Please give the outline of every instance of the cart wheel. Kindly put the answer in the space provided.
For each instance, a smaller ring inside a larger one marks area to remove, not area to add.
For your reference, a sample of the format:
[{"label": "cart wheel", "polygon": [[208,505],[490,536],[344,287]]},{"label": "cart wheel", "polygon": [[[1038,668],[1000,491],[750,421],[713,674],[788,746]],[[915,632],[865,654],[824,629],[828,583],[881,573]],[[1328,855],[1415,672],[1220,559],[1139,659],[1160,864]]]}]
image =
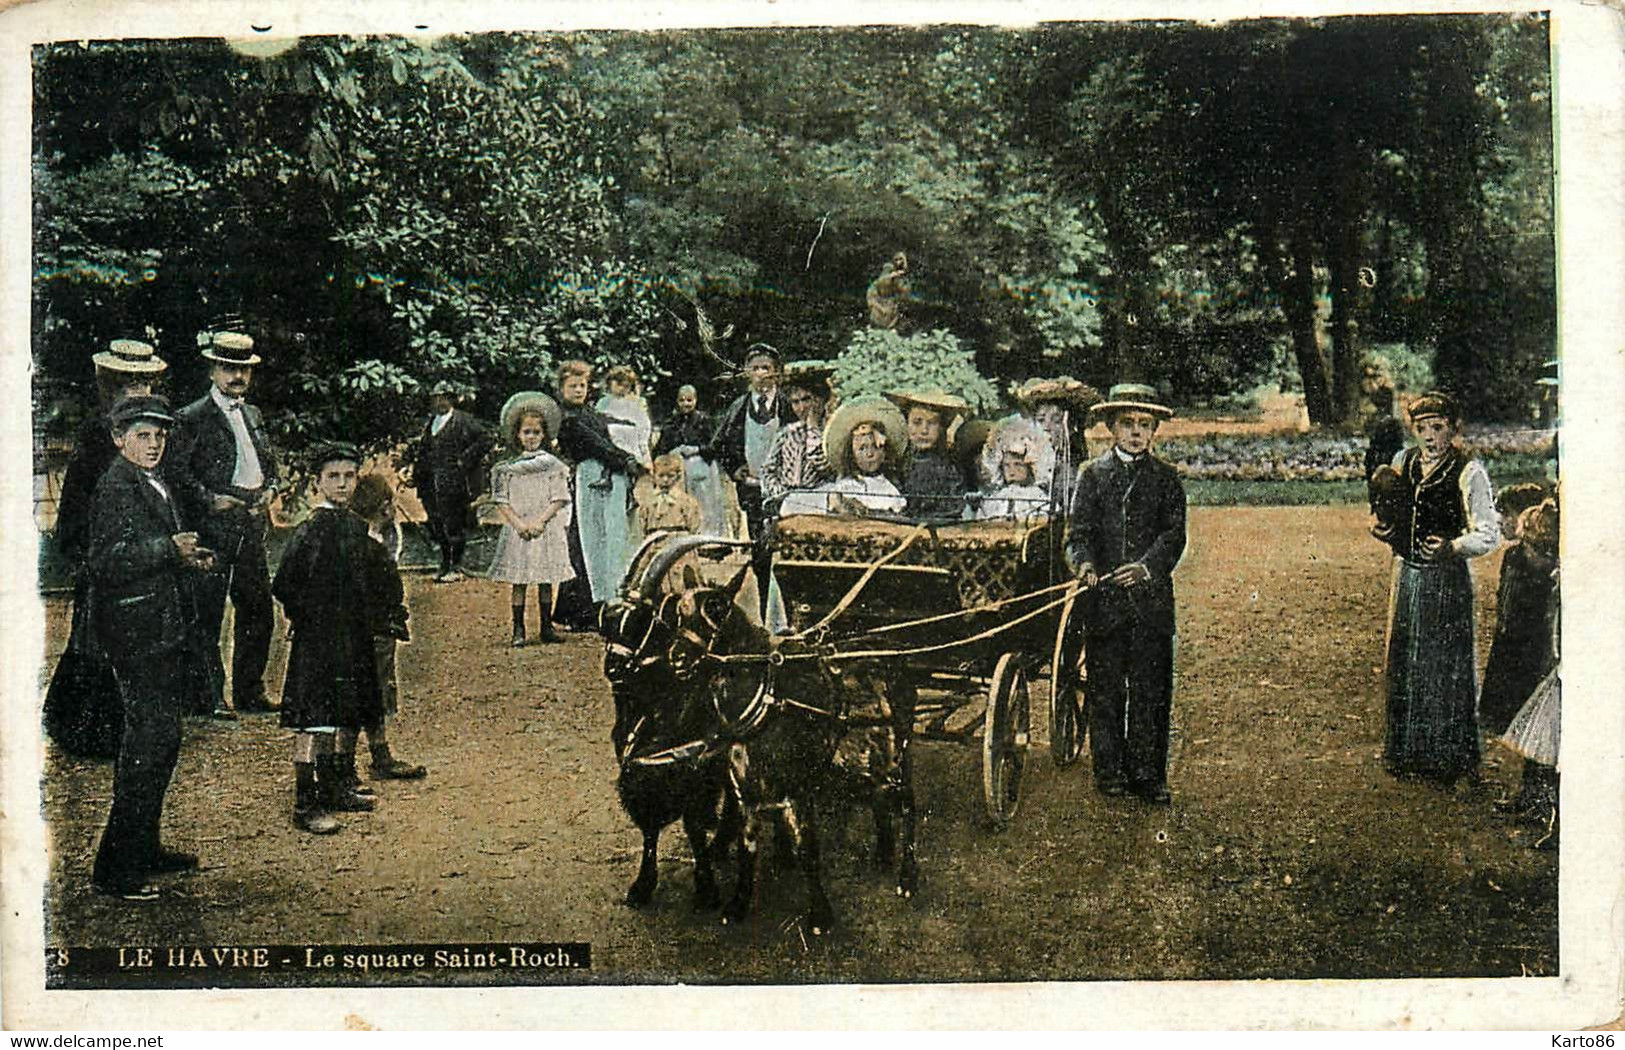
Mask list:
[{"label": "cart wheel", "polygon": [[1080,667],[1082,653],[1078,651],[1081,634],[1080,625],[1073,624],[1076,595],[1063,606],[1052,655],[1050,674],[1050,747],[1052,759],[1057,767],[1066,768],[1081,756],[1083,735],[1080,704],[1082,673]]},{"label": "cart wheel", "polygon": [[1021,665],[1016,654],[1007,652],[999,658],[989,689],[983,739],[983,777],[984,799],[988,816],[995,828],[1002,829],[1014,818],[1019,807],[1021,782],[1029,736],[1030,700],[1026,671]]}]

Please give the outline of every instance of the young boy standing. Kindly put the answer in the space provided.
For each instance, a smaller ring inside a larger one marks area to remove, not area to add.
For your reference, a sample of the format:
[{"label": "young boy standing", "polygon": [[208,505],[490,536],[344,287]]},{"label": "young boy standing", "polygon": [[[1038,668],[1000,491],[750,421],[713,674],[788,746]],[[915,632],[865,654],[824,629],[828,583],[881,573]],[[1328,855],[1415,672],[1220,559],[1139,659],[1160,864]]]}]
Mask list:
[{"label": "young boy standing", "polygon": [[[404,594],[397,565],[403,537],[396,516],[395,493],[389,481],[379,473],[359,476],[349,507],[367,525],[368,535],[384,550],[386,560],[369,559],[379,572],[376,584],[369,588],[375,620],[372,625],[374,660],[382,701],[382,712],[374,721],[363,723],[371,757],[370,770],[373,779],[421,779],[427,775],[426,767],[394,758],[387,738],[385,719],[398,713],[398,691],[396,664],[396,645],[410,640]],[[358,777],[351,786],[359,785]]]},{"label": "young boy standing", "polygon": [[311,457],[319,503],[291,539],[271,588],[289,620],[292,642],[281,710],[281,725],[296,731],[292,755],[296,774],[295,825],[308,832],[327,835],[340,830],[333,811],[371,811],[373,801],[356,793],[355,750],[359,728],[382,722],[384,706],[374,655],[374,625],[392,620],[405,623],[405,612],[379,608],[390,600],[379,584],[392,570],[383,547],[369,536],[366,524],[347,509],[356,487],[360,455],[353,445],[326,443]]},{"label": "young boy standing", "polygon": [[1105,421],[1114,439],[1114,447],[1081,469],[1073,495],[1067,553],[1079,579],[1088,590],[1081,596],[1088,643],[1085,656],[1089,735],[1096,789],[1109,797],[1130,792],[1155,805],[1169,804],[1166,771],[1173,683],[1175,608],[1172,574],[1186,545],[1186,498],[1174,467],[1150,454],[1150,448],[1159,423],[1173,415],[1149,386],[1125,383],[1112,387],[1108,400],[1093,407],[1095,416]]}]

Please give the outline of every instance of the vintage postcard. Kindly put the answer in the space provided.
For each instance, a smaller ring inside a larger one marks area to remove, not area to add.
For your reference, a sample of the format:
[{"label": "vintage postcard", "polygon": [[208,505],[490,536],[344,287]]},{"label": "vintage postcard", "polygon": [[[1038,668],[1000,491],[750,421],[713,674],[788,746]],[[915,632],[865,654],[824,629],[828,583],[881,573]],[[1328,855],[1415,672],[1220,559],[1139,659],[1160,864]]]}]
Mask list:
[{"label": "vintage postcard", "polygon": [[1622,775],[1620,486],[1622,21],[1602,5],[735,5],[45,4],[3,10],[4,382],[4,800],[4,1023],[8,1028],[1025,1027],[1549,1028],[1605,1025],[1620,1012]]}]

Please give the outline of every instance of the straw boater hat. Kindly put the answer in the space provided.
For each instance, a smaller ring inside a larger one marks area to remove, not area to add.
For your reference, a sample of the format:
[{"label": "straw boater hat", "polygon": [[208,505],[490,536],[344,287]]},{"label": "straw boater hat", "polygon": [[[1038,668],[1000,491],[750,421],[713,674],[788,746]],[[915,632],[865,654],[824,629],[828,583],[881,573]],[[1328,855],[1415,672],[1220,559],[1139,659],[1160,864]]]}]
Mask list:
[{"label": "straw boater hat", "polygon": [[136,374],[155,374],[167,370],[167,363],[155,353],[154,347],[144,342],[127,339],[118,339],[111,342],[108,350],[93,355],[93,362],[96,368],[112,372]]},{"label": "straw boater hat", "polygon": [[1138,411],[1148,413],[1163,421],[1174,416],[1174,410],[1159,402],[1156,389],[1150,385],[1135,383],[1121,383],[1111,386],[1107,400],[1093,405],[1091,411],[1093,418],[1109,420],[1111,414],[1120,411]]},{"label": "straw boater hat", "polygon": [[1064,375],[1052,378],[1030,378],[1014,392],[1014,399],[1024,407],[1051,402],[1060,403],[1079,410],[1085,410],[1100,400],[1099,393],[1092,387],[1068,375]]},{"label": "straw boater hat", "polygon": [[957,417],[968,416],[969,406],[964,400],[938,387],[922,391],[895,391],[886,393],[885,397],[897,405],[905,415],[914,406],[924,407],[938,413],[945,425],[950,423]]},{"label": "straw boater hat", "polygon": [[995,488],[1003,484],[1002,462],[1005,452],[1017,453],[1033,470],[1033,483],[1048,488],[1055,469],[1056,453],[1051,439],[1042,426],[1021,416],[1012,416],[997,424],[997,428],[988,438],[982,452],[981,461],[982,476],[985,484]]},{"label": "straw boater hat", "polygon": [[263,358],[253,353],[254,339],[241,330],[245,327],[240,318],[232,316],[218,319],[210,324],[209,329],[197,333],[197,343],[204,358],[217,363],[250,366],[260,364]]},{"label": "straw boater hat", "polygon": [[511,439],[516,437],[515,430],[523,414],[537,413],[541,415],[547,429],[547,437],[551,440],[557,437],[562,414],[557,402],[548,394],[537,391],[522,391],[509,398],[502,408],[499,416],[501,433]]},{"label": "straw boater hat", "polygon": [[906,425],[901,414],[892,403],[882,397],[868,396],[844,403],[831,414],[824,431],[824,451],[833,474],[838,478],[849,475],[853,469],[851,457],[851,434],[861,423],[875,424],[885,432],[885,467],[893,471],[900,465],[903,447],[906,443]]}]

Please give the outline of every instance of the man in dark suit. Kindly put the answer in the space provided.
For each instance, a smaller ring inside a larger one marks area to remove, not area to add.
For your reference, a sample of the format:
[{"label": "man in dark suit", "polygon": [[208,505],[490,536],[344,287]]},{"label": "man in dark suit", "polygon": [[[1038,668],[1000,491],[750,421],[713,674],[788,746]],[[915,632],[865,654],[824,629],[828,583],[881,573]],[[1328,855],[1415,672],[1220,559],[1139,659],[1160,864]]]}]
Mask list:
[{"label": "man in dark suit", "polygon": [[195,869],[196,856],[162,847],[159,831],[163,802],[178,755],[181,736],[180,722],[194,656],[189,572],[209,569],[213,555],[185,525],[174,494],[157,473],[174,419],[164,398],[150,395],[121,399],[110,413],[112,435],[120,453],[98,483],[92,507],[86,565],[90,576],[91,628],[114,670],[125,717],[116,767],[112,808],[96,857],[91,881],[98,892],[130,900],[151,900],[159,894],[146,880],[151,876]]},{"label": "man in dark suit", "polygon": [[462,563],[466,546],[467,521],[472,500],[483,488],[481,473],[484,459],[491,446],[491,437],[479,422],[456,406],[461,393],[455,384],[442,380],[431,389],[431,418],[426,422],[413,468],[413,481],[427,515],[429,531],[440,547],[441,562],[437,582],[451,582],[464,577]]},{"label": "man in dark suit", "polygon": [[[215,688],[224,681],[218,642],[228,592],[233,605],[235,618],[232,672],[232,705],[237,712],[265,713],[273,710],[266,698],[264,679],[274,617],[266,555],[270,502],[281,481],[259,410],[244,400],[261,357],[253,352],[253,339],[228,322],[198,335],[202,356],[211,363],[211,390],[181,410],[165,469],[189,521],[195,522],[203,544],[217,552],[216,567],[199,589],[199,630],[212,657]],[[212,701],[217,715],[223,710],[223,698],[217,694]]]},{"label": "man in dark suit", "polygon": [[767,542],[767,522],[760,477],[778,432],[797,418],[781,388],[782,358],[776,348],[762,342],[748,348],[743,367],[751,388],[729,406],[709,444],[701,451],[704,457],[714,461],[735,481],[738,501],[746,519],[750,539],[756,543],[753,559],[758,584],[761,610],[765,613],[769,593],[765,583],[771,566],[771,549]]},{"label": "man in dark suit", "polygon": [[1149,386],[1125,383],[1113,387],[1109,399],[1092,409],[1112,430],[1114,447],[1082,468],[1073,494],[1067,555],[1086,591],[1082,599],[1087,641],[1085,660],[1089,735],[1096,789],[1107,795],[1135,794],[1156,805],[1169,803],[1166,773],[1173,680],[1175,605],[1172,575],[1186,545],[1186,499],[1175,468],[1149,453],[1158,423],[1172,415]]}]

